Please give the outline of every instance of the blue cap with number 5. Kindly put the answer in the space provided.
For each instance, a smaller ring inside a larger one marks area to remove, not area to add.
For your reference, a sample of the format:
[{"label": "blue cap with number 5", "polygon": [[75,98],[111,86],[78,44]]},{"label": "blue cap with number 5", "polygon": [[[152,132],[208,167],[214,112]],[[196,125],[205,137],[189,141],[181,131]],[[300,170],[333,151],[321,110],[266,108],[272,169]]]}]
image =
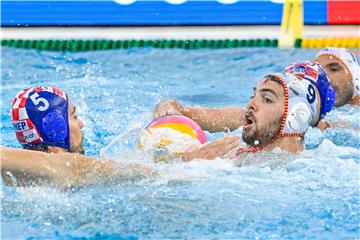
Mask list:
[{"label": "blue cap with number 5", "polygon": [[40,87],[29,88],[22,91],[17,94],[13,101],[11,111],[13,127],[15,131],[18,140],[26,149],[30,146],[37,145],[54,146],[64,148],[70,152],[69,120],[68,122],[68,98],[65,92],[57,88],[40,86]]},{"label": "blue cap with number 5", "polygon": [[325,117],[326,114],[330,112],[335,103],[336,93],[332,86],[330,85],[330,81],[327,75],[319,63],[306,61],[304,62],[295,63],[290,66],[286,68],[285,72],[291,73],[299,77],[301,77],[312,82],[316,86],[318,90],[320,95],[321,103],[319,118],[316,124],[317,125],[320,120]]}]

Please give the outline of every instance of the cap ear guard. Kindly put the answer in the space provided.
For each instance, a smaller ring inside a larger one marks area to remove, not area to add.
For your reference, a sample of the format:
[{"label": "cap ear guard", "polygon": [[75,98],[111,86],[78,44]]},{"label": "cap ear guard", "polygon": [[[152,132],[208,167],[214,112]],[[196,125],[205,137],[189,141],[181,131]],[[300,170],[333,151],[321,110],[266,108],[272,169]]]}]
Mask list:
[{"label": "cap ear guard", "polygon": [[289,100],[289,111],[287,115],[284,129],[284,133],[290,134],[295,133],[305,133],[310,124],[312,115],[311,113],[311,109],[308,103],[303,100],[303,98],[299,97],[294,97]]},{"label": "cap ear guard", "polygon": [[68,127],[66,121],[63,116],[59,112],[55,110],[51,110],[44,115],[42,119],[42,127],[44,134],[49,140],[57,142],[62,141],[64,141],[68,134]]}]

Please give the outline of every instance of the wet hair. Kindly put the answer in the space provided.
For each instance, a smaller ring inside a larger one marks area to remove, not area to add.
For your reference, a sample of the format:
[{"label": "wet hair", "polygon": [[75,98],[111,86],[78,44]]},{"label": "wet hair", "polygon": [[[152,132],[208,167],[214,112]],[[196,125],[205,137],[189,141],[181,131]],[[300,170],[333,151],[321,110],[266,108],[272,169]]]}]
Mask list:
[{"label": "wet hair", "polygon": [[264,78],[265,83],[266,82],[269,81],[273,81],[281,85],[282,87],[282,84],[280,80],[276,77],[272,75],[266,75]]},{"label": "wet hair", "polygon": [[30,150],[44,152],[49,152],[48,146],[47,145],[39,144],[33,145],[35,144],[29,144],[23,147],[25,148],[23,149]]}]

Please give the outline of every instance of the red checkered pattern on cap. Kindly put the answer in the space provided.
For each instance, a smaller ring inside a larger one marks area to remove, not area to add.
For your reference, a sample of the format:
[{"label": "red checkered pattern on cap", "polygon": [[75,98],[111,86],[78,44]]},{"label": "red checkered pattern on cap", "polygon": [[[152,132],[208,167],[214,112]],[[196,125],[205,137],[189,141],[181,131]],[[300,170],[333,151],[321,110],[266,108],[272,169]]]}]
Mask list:
[{"label": "red checkered pattern on cap", "polygon": [[[317,82],[318,78],[318,63],[306,62],[308,63],[296,63],[286,69],[285,72],[291,73],[299,77],[315,82]],[[300,66],[304,67],[305,71],[304,72],[294,71],[296,70],[296,66]]]}]

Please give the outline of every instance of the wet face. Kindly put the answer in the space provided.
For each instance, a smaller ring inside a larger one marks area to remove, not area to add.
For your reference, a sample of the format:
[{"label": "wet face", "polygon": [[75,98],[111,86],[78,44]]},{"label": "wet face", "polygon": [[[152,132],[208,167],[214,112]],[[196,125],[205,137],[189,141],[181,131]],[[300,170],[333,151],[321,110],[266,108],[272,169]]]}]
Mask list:
[{"label": "wet face", "polygon": [[271,142],[276,136],[279,131],[284,112],[285,102],[284,91],[281,84],[271,80],[265,79],[260,82],[254,89],[253,95],[248,103],[248,104],[243,125],[242,139],[250,146],[264,146]]},{"label": "wet face", "polygon": [[351,75],[346,69],[344,65],[338,60],[330,56],[320,56],[314,60],[318,61],[325,70],[330,80],[331,86],[335,89],[336,93],[336,97],[335,106],[340,106],[346,104],[348,100],[352,98],[354,91],[354,87],[352,82]]},{"label": "wet face", "polygon": [[83,146],[83,134],[81,130],[85,124],[77,117],[76,113],[76,109],[72,102],[69,102],[68,113],[69,122],[70,136],[70,152],[75,153],[84,154],[85,152]]}]

